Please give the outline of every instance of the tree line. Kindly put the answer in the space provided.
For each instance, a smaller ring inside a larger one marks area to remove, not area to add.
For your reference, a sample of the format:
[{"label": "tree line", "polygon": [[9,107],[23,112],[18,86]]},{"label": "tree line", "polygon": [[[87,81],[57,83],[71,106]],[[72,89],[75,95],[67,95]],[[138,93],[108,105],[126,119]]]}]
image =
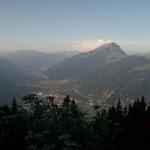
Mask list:
[{"label": "tree line", "polygon": [[69,95],[64,98],[63,102],[59,105],[55,103],[55,98],[49,95],[45,100],[41,100],[36,94],[31,94],[22,98],[24,102],[22,105],[18,105],[15,98],[12,101],[11,105],[0,105],[0,145],[1,149],[28,150],[134,150],[132,149],[141,150],[146,150],[150,149],[150,106],[146,102],[144,97],[136,99],[133,103],[128,106],[123,107],[119,99],[116,106],[111,106],[108,110],[102,109],[96,104],[93,108],[95,112],[94,117],[87,117],[86,113],[81,111],[75,100],[70,98]]}]

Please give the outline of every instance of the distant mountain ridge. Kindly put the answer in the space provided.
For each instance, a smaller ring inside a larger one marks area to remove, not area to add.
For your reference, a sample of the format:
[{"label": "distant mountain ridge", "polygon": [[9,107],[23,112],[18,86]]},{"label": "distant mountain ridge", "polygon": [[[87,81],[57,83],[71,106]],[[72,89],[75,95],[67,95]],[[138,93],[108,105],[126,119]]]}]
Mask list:
[{"label": "distant mountain ridge", "polygon": [[71,56],[71,54],[70,52],[67,56],[67,53],[45,53],[33,50],[22,50],[18,51],[6,54],[7,55],[3,55],[4,58],[14,63],[15,64],[20,66],[24,71],[27,75],[31,75],[33,76],[45,69],[49,67],[57,64],[58,63],[59,63],[70,56]]}]

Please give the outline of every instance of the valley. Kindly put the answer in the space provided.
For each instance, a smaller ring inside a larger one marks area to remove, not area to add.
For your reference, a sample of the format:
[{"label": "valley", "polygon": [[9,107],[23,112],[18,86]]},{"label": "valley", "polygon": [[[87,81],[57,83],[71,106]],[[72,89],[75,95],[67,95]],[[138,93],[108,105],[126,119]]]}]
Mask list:
[{"label": "valley", "polygon": [[[9,77],[14,84],[11,85],[15,87],[16,91],[15,93],[10,86],[8,87],[11,83],[5,84],[8,93],[10,90],[14,94],[9,94],[9,98],[14,96],[19,97],[29,93],[37,93],[41,92],[45,95],[54,95],[58,101],[64,97],[69,94],[73,98],[82,103],[90,105],[97,103],[104,106],[108,106],[115,103],[117,99],[121,99],[123,103],[127,104],[137,97],[141,97],[143,95],[148,98],[150,97],[150,85],[150,59],[143,56],[139,56],[135,55],[129,56],[122,50],[118,44],[114,43],[109,43],[88,52],[81,53],[74,55],[68,55],[58,54],[53,54],[45,55],[41,53],[32,51],[28,51],[10,54],[3,58],[15,65],[19,73],[17,76],[13,73],[6,73],[9,74],[14,74],[17,80]],[[39,63],[38,58],[42,58]],[[0,88],[3,89],[2,83]],[[8,66],[8,70],[12,71]],[[58,59],[54,59],[57,57]],[[29,67],[31,64],[31,68]],[[45,68],[44,70],[41,68]]]}]

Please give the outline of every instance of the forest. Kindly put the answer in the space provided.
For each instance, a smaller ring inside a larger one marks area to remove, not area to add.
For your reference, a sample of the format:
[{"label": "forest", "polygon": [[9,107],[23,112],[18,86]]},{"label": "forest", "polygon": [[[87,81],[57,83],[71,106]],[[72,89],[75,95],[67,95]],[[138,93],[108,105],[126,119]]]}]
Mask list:
[{"label": "forest", "polygon": [[23,104],[21,105],[18,104],[15,98],[12,101],[11,105],[0,105],[0,144],[1,150],[5,149],[24,150],[134,150],[132,149],[141,150],[145,150],[150,149],[150,106],[146,102],[145,97],[135,99],[135,101],[127,106],[123,106],[120,99],[115,106],[112,106],[108,109],[103,109],[98,105],[94,105],[92,109],[93,109],[94,115],[89,117],[86,112],[83,112],[80,108],[79,104],[75,104],[77,102],[68,95],[62,100],[62,104],[57,104],[54,97],[48,95],[47,100],[43,101],[35,94],[30,94],[23,97]]}]

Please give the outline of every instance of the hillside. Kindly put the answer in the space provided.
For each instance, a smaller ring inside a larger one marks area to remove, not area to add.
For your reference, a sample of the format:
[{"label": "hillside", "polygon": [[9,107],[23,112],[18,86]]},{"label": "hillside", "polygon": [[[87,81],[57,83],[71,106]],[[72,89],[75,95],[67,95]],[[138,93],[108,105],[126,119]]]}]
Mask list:
[{"label": "hillside", "polygon": [[24,89],[23,86],[22,86],[25,81],[26,77],[22,72],[22,69],[18,66],[7,60],[3,58],[0,58],[0,103],[7,103],[9,99],[10,102],[11,100],[11,98],[17,95],[20,95],[21,94],[23,89]]},{"label": "hillside", "polygon": [[101,47],[99,47],[91,51],[86,53],[82,53],[78,55],[71,57],[67,59],[62,63],[61,63],[56,66],[49,68],[47,72],[49,78],[52,79],[73,79],[73,78],[77,79],[77,75],[80,79],[82,75],[105,66],[107,64],[117,61],[126,57],[126,55],[123,51],[117,44],[113,43],[110,44],[107,44]]},{"label": "hillside", "polygon": [[[105,103],[112,103],[112,100],[118,98],[125,98],[127,102],[127,100],[131,100],[136,97],[144,95],[147,97],[150,97],[150,78],[149,80],[150,72],[150,59],[140,56],[127,56],[123,50],[122,50],[118,44],[114,43],[109,43],[95,49],[89,52],[80,54],[67,59],[63,62],[55,66],[49,68],[45,73],[48,77],[50,86],[52,82],[54,87],[50,87],[57,91],[61,91],[61,94],[70,94],[84,100],[89,100],[90,102],[94,100]],[[60,88],[58,85],[60,82]],[[55,88],[55,83],[57,83]]]}]

